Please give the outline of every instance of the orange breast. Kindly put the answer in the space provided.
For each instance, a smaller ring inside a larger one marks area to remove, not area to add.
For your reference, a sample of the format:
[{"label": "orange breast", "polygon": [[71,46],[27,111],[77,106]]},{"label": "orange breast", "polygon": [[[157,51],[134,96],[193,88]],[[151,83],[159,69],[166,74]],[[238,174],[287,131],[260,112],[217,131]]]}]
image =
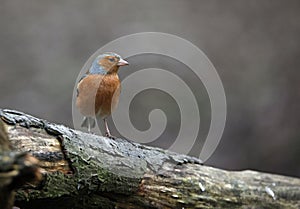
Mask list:
[{"label": "orange breast", "polygon": [[76,105],[79,109],[82,114],[86,116],[99,116],[103,118],[110,115],[117,105],[120,93],[120,82],[117,74],[110,74],[105,76],[101,75],[89,75],[81,81],[79,82],[78,87],[78,95]]}]

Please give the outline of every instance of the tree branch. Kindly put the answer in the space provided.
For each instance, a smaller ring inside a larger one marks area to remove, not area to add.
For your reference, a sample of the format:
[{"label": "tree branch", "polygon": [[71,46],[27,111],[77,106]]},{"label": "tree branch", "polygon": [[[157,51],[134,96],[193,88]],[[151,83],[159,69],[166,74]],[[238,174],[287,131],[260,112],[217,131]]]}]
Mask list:
[{"label": "tree branch", "polygon": [[6,124],[12,145],[20,152],[28,151],[40,161],[40,165],[44,170],[45,179],[39,187],[24,187],[17,192],[17,205],[21,207],[40,208],[41,203],[46,208],[172,208],[276,208],[300,208],[300,179],[251,171],[227,171],[202,165],[198,159],[160,149],[129,142],[123,139],[112,140],[105,137],[88,134],[42,120],[23,113],[11,110],[0,110],[0,117]]}]

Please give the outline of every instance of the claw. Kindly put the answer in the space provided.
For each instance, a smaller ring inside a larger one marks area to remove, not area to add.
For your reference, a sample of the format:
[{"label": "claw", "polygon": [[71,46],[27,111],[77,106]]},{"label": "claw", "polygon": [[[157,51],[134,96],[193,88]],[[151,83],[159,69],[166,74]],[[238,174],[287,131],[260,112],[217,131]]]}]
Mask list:
[{"label": "claw", "polygon": [[107,133],[106,131],[105,136],[111,139],[116,140],[114,139],[118,138],[112,135],[108,132]]}]

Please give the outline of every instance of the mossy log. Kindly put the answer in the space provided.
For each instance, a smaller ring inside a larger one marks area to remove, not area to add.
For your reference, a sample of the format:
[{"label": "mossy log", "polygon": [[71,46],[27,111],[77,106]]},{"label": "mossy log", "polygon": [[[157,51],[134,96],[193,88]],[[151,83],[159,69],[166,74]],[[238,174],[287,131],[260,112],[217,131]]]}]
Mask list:
[{"label": "mossy log", "polygon": [[15,149],[21,152],[28,152],[40,160],[39,166],[43,169],[44,179],[40,185],[27,185],[17,191],[15,205],[24,208],[105,208],[209,208],[300,208],[300,179],[289,177],[252,171],[227,171],[202,165],[198,159],[160,149],[129,142],[123,139],[112,140],[108,138],[73,130],[62,125],[54,124],[14,110],[0,110],[0,117],[5,122],[11,142]]}]

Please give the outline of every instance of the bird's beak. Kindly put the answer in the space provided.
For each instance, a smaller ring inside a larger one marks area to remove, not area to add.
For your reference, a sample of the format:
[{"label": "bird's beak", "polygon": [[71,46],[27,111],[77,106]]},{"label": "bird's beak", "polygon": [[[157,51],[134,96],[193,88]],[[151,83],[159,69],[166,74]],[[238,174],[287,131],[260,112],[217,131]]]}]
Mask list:
[{"label": "bird's beak", "polygon": [[118,63],[118,64],[116,65],[121,66],[129,65],[129,63],[125,60],[121,58]]}]

